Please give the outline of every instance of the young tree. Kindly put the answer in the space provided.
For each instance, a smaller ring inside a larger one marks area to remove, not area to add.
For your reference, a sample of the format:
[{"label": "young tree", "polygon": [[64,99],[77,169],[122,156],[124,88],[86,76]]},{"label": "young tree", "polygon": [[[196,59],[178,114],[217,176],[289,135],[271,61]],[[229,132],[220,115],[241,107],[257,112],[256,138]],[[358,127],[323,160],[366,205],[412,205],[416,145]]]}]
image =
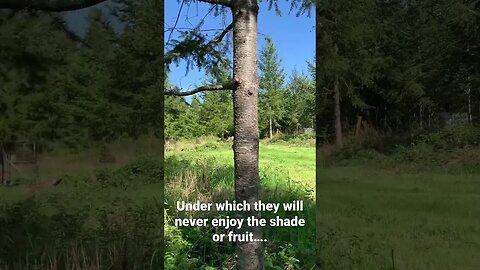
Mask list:
[{"label": "young tree", "polygon": [[281,66],[281,60],[280,60],[273,41],[270,37],[266,37],[266,46],[262,50],[260,54],[259,71],[260,69],[261,74],[259,78],[260,96],[260,105],[263,118],[268,121],[268,130],[269,138],[273,138],[273,127],[279,128],[279,121],[285,116],[285,107],[284,100],[285,102],[284,92],[282,88],[285,82],[285,78],[286,76],[282,67]]},{"label": "young tree", "polygon": [[[166,63],[169,64],[180,58],[194,59],[197,65],[212,68],[219,59],[219,54],[215,47],[229,31],[233,29],[233,81],[223,85],[204,86],[184,92],[174,91],[168,91],[167,94],[174,95],[189,95],[204,91],[213,91],[229,89],[233,89],[234,125],[234,146],[235,197],[237,201],[245,201],[251,204],[258,200],[260,184],[258,166],[259,141],[258,118],[258,91],[259,87],[257,71],[258,58],[257,53],[257,20],[259,8],[257,0],[199,0],[199,1],[217,5],[224,10],[229,10],[232,15],[232,23],[214,39],[206,42],[206,38],[196,31],[185,37],[184,42],[177,43],[175,47],[166,57]],[[261,241],[256,242],[243,242],[237,244],[238,259],[237,264],[238,269],[264,269],[263,250],[263,245]],[[255,239],[263,239],[261,227],[252,227],[244,226],[239,233],[247,231],[252,232]],[[301,3],[300,12],[305,11],[313,6],[313,1],[292,0],[292,6]],[[248,216],[260,216],[255,211],[240,213],[245,220]],[[276,0],[270,0],[270,6],[275,6]]]},{"label": "young tree", "polygon": [[[223,138],[233,135],[233,104],[232,93],[228,91],[208,91],[201,94],[203,102],[200,114],[202,115],[202,124],[205,130],[205,135],[214,135]],[[211,84],[221,84],[232,80],[231,73],[227,66],[219,66],[219,69],[211,73],[208,82]]]}]

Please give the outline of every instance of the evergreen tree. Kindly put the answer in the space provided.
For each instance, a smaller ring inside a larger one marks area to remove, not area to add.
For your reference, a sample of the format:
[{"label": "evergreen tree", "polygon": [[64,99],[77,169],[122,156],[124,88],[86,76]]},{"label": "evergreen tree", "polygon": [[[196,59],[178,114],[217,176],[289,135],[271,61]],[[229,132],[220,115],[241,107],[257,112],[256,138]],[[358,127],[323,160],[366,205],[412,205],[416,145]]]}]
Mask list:
[{"label": "evergreen tree", "polygon": [[285,99],[287,112],[285,121],[288,126],[288,131],[291,133],[300,133],[300,131],[307,127],[314,128],[315,100],[315,80],[304,74],[299,74],[295,68],[286,87]]},{"label": "evergreen tree", "polygon": [[367,0],[350,1],[342,0],[320,1],[317,7],[317,27],[321,28],[317,41],[317,49],[319,53],[317,57],[317,65],[321,67],[321,77],[317,78],[320,92],[324,91],[333,94],[335,137],[336,145],[343,147],[343,138],[342,107],[349,103],[356,109],[366,109],[370,107],[361,96],[361,91],[370,84],[375,76],[375,67],[378,60],[375,54],[376,50],[372,43],[375,39],[373,26],[375,10],[375,1]]},{"label": "evergreen tree", "polygon": [[259,106],[261,111],[260,116],[260,129],[263,130],[267,129],[269,138],[272,138],[274,128],[280,128],[280,121],[285,115],[285,106],[284,102],[285,98],[285,93],[282,89],[284,85],[286,76],[282,67],[281,66],[281,61],[278,56],[273,40],[268,37],[265,39],[266,44],[260,53],[259,66],[260,74],[259,78],[260,96]]}]

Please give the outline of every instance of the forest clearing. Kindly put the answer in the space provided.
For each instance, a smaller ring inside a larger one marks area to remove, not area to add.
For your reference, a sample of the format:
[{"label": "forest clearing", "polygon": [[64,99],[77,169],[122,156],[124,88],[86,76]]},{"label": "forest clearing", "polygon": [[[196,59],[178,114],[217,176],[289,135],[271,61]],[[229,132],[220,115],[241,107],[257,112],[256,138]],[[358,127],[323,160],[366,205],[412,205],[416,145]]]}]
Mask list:
[{"label": "forest clearing", "polygon": [[317,228],[319,263],[326,269],[405,269],[422,270],[477,269],[480,261],[477,255],[480,251],[480,227],[478,202],[480,202],[480,149],[478,145],[479,128],[459,125],[413,136],[405,139],[377,136],[371,131],[366,133],[363,138],[367,143],[360,138],[350,138],[344,149],[338,150],[320,149],[322,160],[317,161],[319,168],[317,178]]},{"label": "forest clearing", "polygon": [[[305,211],[309,222],[317,215],[317,246],[319,263],[328,269],[391,269],[393,264],[398,269],[473,269],[480,263],[476,257],[480,248],[479,228],[480,224],[477,218],[480,212],[476,204],[480,196],[480,172],[475,164],[475,157],[468,160],[473,164],[440,165],[445,159],[479,150],[450,149],[451,155],[437,152],[443,159],[437,164],[431,161],[434,156],[426,150],[418,150],[422,146],[405,149],[399,146],[395,152],[385,156],[377,153],[378,157],[363,148],[353,157],[339,160],[331,146],[321,146],[316,193],[317,202],[316,212]],[[223,200],[232,196],[233,162],[230,143],[202,141],[197,147],[191,142],[178,142],[175,149],[166,153],[166,174],[176,181],[165,184],[167,201],[180,198],[211,200]],[[260,171],[263,196],[275,201],[279,198],[311,200],[305,192],[315,188],[315,147],[298,144],[289,144],[281,141],[260,144]],[[268,246],[266,260],[272,262],[274,266],[296,265],[300,269],[310,269],[311,258],[297,247],[310,247],[311,241],[308,237],[302,238],[296,234],[313,236],[315,230],[310,222],[305,229],[291,228],[284,231],[270,228],[265,232],[269,237],[279,242],[291,243],[287,257],[281,257],[282,246]],[[189,159],[191,168],[197,168],[197,174],[208,173],[207,179],[172,176],[169,164],[178,172],[176,165]],[[196,257],[211,265],[223,265],[222,260],[229,262],[229,254],[235,250],[231,247],[230,252],[223,252],[223,257]],[[188,242],[200,239],[208,239],[206,231],[192,238],[192,230],[179,229],[178,233]],[[175,212],[167,208],[167,221],[172,222]],[[213,193],[196,193],[193,187],[200,187]],[[420,163],[419,159],[429,159],[418,153],[428,153],[431,160]],[[202,181],[183,185],[178,183],[179,178],[183,181]],[[420,156],[408,163],[404,156]],[[211,247],[212,244],[196,242],[196,246]],[[167,238],[167,255],[173,243]],[[191,254],[199,254],[199,251],[190,250]],[[192,187],[189,191],[185,189],[188,185]]]},{"label": "forest clearing", "polygon": [[[315,197],[315,147],[310,143],[280,141],[268,143],[264,141],[260,145],[261,198],[266,201],[277,202],[304,199],[306,208],[302,215],[308,223],[302,228],[265,228],[265,237],[276,241],[267,242],[266,269],[291,265],[303,270],[314,263],[315,246],[314,240],[315,212],[317,216],[318,248],[322,265],[358,269],[390,269],[393,263],[399,269],[473,269],[480,263],[475,255],[480,249],[478,210],[476,206],[480,196],[480,172],[475,164],[456,166],[426,166],[424,162],[415,166],[419,159],[429,159],[417,153],[425,150],[412,149],[395,152],[387,156],[361,150],[353,157],[332,160],[336,153],[328,146],[321,146],[317,192]],[[66,257],[91,258],[94,264],[121,263],[125,246],[131,260],[126,263],[140,265],[141,256],[152,256],[161,244],[151,237],[148,242],[123,242],[130,237],[146,239],[158,230],[159,214],[156,210],[161,186],[155,176],[161,165],[158,141],[144,139],[139,142],[125,141],[73,153],[62,151],[47,153],[39,158],[38,183],[24,184],[0,189],[2,201],[2,222],[17,222],[7,234],[11,240],[4,239],[2,249],[13,261],[23,259],[23,266],[37,258],[37,264],[48,268],[40,258],[67,263]],[[221,266],[231,270],[234,266],[234,245],[230,243],[214,243],[211,239],[212,228],[175,228],[172,223],[177,214],[173,203],[180,198],[214,202],[233,198],[233,159],[230,142],[218,142],[208,138],[176,142],[165,154],[165,210],[166,249],[165,266],[169,269],[195,269]],[[64,251],[44,249],[56,234],[65,234],[64,238],[56,240],[56,244],[66,247]],[[64,178],[58,186],[41,185],[42,180]],[[107,242],[122,229],[127,238],[114,242]],[[411,157],[413,162],[390,162],[413,153],[419,157]],[[469,162],[476,162],[473,148],[461,150],[469,156]],[[23,245],[24,249],[15,251],[6,244],[12,241]],[[108,220],[112,222],[108,229],[100,231],[98,225]],[[89,241],[95,234],[104,239],[104,243]],[[117,206],[107,212],[105,207],[115,200]],[[149,220],[142,228],[134,229],[139,223]],[[37,238],[31,247],[29,237]],[[59,217],[70,218],[67,224]],[[27,213],[32,216],[28,219],[21,218]],[[97,251],[104,254],[95,259]],[[448,159],[448,154],[437,154]],[[315,209],[315,200],[318,196],[318,204]],[[204,252],[212,248],[215,252]]]}]

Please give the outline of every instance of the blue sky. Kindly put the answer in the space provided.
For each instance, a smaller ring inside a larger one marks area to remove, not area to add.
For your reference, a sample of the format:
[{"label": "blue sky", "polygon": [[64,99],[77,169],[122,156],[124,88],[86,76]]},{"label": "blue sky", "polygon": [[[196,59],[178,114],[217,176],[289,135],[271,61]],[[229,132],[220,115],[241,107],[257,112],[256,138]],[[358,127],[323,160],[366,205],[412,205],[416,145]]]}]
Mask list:
[{"label": "blue sky", "polygon": [[[282,16],[277,16],[274,10],[268,10],[268,5],[261,2],[258,23],[259,40],[258,47],[260,51],[265,44],[264,40],[265,36],[270,36],[274,41],[285,71],[289,77],[295,66],[299,72],[306,71],[306,60],[313,62],[315,51],[315,19],[313,10],[311,18],[306,15],[296,17],[295,10],[290,13],[290,3],[284,0],[279,0],[279,4]],[[204,72],[195,68],[186,74],[186,67],[185,63],[181,63],[178,67],[173,63],[170,67],[171,71],[170,75],[170,83],[185,90],[204,84],[205,79]],[[184,5],[180,16],[176,28],[190,28],[195,25],[207,14],[208,10],[211,5],[197,2],[190,5],[191,6]],[[175,0],[167,0],[165,3],[165,29],[172,28],[175,24],[176,19],[181,5]],[[220,17],[216,18],[212,15],[206,17],[205,24],[201,29],[223,28],[231,22],[231,16],[229,13],[224,20]],[[165,41],[166,43],[171,32],[165,32]],[[219,32],[207,32],[213,37]],[[172,40],[177,37],[177,32],[172,33]]]}]

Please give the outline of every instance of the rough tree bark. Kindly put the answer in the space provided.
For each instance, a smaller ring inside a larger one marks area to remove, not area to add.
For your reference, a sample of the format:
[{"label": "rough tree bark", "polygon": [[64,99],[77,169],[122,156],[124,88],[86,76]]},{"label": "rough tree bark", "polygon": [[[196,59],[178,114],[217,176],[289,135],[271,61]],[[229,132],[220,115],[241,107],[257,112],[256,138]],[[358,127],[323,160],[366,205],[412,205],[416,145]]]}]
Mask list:
[{"label": "rough tree bark", "polygon": [[[259,7],[256,0],[234,0],[232,7],[234,25],[234,90],[233,94],[234,104],[234,135],[235,139],[233,144],[234,156],[235,186],[236,201],[246,201],[252,205],[258,200],[259,188],[259,173],[258,166],[259,144],[258,117],[258,79],[257,68],[258,64],[257,47],[257,19]],[[263,242],[246,242],[237,244],[237,269],[248,270],[264,269],[263,250]],[[261,227],[243,227],[239,233],[248,231],[253,233],[255,239],[263,239]],[[260,216],[255,211],[240,213],[244,218],[255,215]]]}]

